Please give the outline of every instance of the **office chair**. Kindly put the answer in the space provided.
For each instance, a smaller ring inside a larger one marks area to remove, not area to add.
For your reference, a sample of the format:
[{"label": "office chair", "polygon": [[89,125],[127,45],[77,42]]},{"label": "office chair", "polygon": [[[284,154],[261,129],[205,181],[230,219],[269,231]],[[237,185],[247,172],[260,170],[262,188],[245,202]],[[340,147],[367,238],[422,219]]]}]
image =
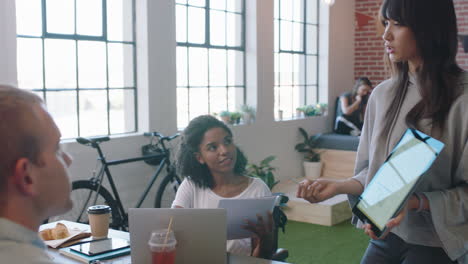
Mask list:
[{"label": "office chair", "polygon": [[286,249],[282,248],[278,248],[278,232],[280,228],[284,234],[285,230],[285,227],[288,219],[284,212],[282,211],[281,207],[285,206],[289,199],[287,196],[282,193],[274,193],[273,195],[281,196],[279,205],[275,206],[273,213],[273,218],[275,223],[274,236],[274,248],[277,248],[276,252],[272,255],[272,260],[283,261],[287,260],[286,259],[289,255],[289,251]]}]

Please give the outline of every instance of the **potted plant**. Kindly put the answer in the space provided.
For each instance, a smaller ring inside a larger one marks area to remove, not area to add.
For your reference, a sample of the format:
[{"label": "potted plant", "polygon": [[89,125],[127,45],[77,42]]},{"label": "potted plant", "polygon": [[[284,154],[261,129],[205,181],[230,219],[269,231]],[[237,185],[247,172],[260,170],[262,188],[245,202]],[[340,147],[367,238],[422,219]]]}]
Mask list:
[{"label": "potted plant", "polygon": [[241,113],[236,111],[237,112],[231,112],[230,115],[230,120],[231,118],[230,123],[233,124],[239,124],[240,122],[240,118],[241,120],[242,115]]},{"label": "potted plant", "polygon": [[306,116],[315,116],[319,115],[319,112],[317,108],[313,105],[307,105],[306,107],[305,105],[304,114]]},{"label": "potted plant", "polygon": [[251,106],[247,105],[242,105],[241,108],[241,112],[242,110],[244,124],[251,124],[255,117],[255,108]]},{"label": "potted plant", "polygon": [[231,113],[229,111],[225,110],[226,111],[221,111],[219,114],[220,117],[222,121],[226,124],[230,124],[231,120]]},{"label": "potted plant", "polygon": [[302,136],[304,140],[302,143],[298,143],[295,147],[296,150],[304,155],[304,159],[303,164],[305,173],[305,177],[311,180],[317,179],[321,174],[322,164],[320,160],[320,153],[315,150],[318,144],[318,141],[321,135],[322,134],[317,134],[309,136],[307,132],[302,128],[300,126],[299,131]]},{"label": "potted plant", "polygon": [[262,179],[270,189],[271,190],[280,181],[275,181],[275,178],[273,172],[277,169],[273,167],[269,164],[277,157],[273,156],[268,156],[259,163],[258,165],[254,164],[248,164],[247,167],[247,174],[252,177],[256,177]]},{"label": "potted plant", "polygon": [[316,107],[318,111],[320,116],[326,115],[328,108],[328,104],[326,103],[318,103]]},{"label": "potted plant", "polygon": [[301,118],[305,117],[304,116],[305,106],[300,106],[302,107],[297,107],[296,110],[296,117]]}]

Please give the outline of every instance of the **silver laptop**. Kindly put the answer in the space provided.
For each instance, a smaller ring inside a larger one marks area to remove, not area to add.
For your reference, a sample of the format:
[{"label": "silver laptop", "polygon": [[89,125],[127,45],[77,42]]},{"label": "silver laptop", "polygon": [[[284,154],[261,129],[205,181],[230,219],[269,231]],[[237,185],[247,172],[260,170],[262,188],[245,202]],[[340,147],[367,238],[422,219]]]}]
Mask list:
[{"label": "silver laptop", "polygon": [[177,208],[173,209],[167,208],[131,208],[129,211],[129,226],[131,245],[131,257],[132,263],[139,264],[151,263],[151,254],[149,249],[148,242],[152,230],[164,228],[167,228],[171,217],[173,217],[172,231],[173,230],[177,241],[176,250],[176,264],[191,263],[227,263],[226,244],[227,231],[226,220],[227,218],[225,209],[183,209]]}]

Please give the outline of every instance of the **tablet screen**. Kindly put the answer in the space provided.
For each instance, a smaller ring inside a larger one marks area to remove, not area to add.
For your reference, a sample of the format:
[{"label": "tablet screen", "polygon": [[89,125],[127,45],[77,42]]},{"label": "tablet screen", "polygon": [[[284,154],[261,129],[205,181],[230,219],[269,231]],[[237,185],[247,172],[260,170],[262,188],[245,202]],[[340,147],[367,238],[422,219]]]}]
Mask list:
[{"label": "tablet screen", "polygon": [[100,254],[111,251],[129,247],[130,246],[129,241],[125,239],[115,238],[108,238],[110,239],[96,240],[81,244],[70,247],[71,250],[76,251],[89,256]]},{"label": "tablet screen", "polygon": [[360,200],[356,206],[373,224],[381,230],[384,230],[386,224],[394,215],[413,190],[421,176],[431,165],[443,148],[444,144],[414,129],[408,129],[402,137],[387,159],[377,172],[362,194]]}]

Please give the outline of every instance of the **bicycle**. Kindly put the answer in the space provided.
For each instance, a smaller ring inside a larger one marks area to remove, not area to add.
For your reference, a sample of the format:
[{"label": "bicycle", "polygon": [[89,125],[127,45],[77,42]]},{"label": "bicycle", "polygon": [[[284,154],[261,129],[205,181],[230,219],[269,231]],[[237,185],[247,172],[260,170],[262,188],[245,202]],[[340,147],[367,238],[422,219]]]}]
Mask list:
[{"label": "bicycle", "polygon": [[[151,137],[150,145],[148,145],[155,154],[145,155],[139,157],[107,161],[100,146],[102,142],[110,141],[110,137],[77,138],[76,141],[81,144],[96,149],[98,153],[98,164],[96,164],[101,166],[99,172],[94,171],[92,177],[88,180],[78,180],[72,182],[72,198],[74,202],[74,208],[64,215],[59,216],[51,220],[64,219],[82,223],[88,223],[87,214],[86,210],[89,206],[99,204],[106,204],[112,208],[110,223],[110,227],[115,229],[128,230],[128,215],[125,211],[108,166],[123,164],[140,161],[145,161],[150,164],[159,164],[156,169],[147,186],[141,195],[135,207],[139,208],[142,204],[162,170],[166,167],[166,175],[162,180],[157,191],[154,206],[157,208],[166,207],[170,207],[181,181],[176,174],[174,165],[170,162],[170,149],[167,148],[165,142],[169,142],[179,136],[178,133],[171,136],[167,137],[157,132],[144,133],[144,136]],[[112,194],[102,185],[103,183],[104,173],[112,190]],[[157,143],[154,143],[154,138],[158,138]]]}]

